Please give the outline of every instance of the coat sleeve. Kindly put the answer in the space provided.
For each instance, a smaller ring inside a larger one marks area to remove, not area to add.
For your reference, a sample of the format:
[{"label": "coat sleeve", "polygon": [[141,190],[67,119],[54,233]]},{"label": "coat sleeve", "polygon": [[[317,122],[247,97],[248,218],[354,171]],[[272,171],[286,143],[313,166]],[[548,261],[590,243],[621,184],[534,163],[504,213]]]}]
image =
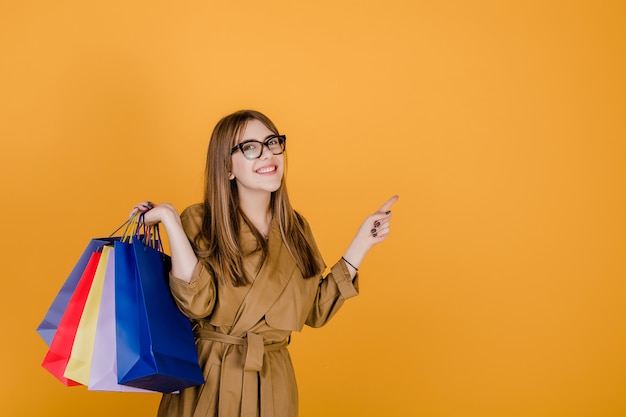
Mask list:
[{"label": "coat sleeve", "polygon": [[[170,273],[169,279],[170,289],[175,300],[180,310],[188,317],[192,319],[200,319],[209,316],[212,312],[215,305],[216,297],[216,288],[214,275],[209,266],[199,260],[194,270],[190,281],[186,282]],[[200,205],[194,205],[185,210],[181,215],[182,224],[186,234],[191,243],[194,250],[198,251],[194,243],[194,239],[201,227],[202,210]]]},{"label": "coat sleeve", "polygon": [[[341,307],[346,299],[353,297],[358,295],[359,289],[358,283],[359,279],[358,272],[352,280],[349,270],[343,261],[340,260],[332,266],[328,274],[320,277],[314,302],[306,320],[307,325],[313,327],[320,327],[327,323]],[[305,232],[321,265],[324,265],[321,254],[316,244],[308,223],[305,220]]]}]

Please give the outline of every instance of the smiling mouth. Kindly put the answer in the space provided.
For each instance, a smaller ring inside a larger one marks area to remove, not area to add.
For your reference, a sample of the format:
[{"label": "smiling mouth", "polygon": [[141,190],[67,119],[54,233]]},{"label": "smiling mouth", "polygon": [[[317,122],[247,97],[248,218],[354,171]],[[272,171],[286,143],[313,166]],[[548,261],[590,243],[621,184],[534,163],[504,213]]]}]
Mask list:
[{"label": "smiling mouth", "polygon": [[257,173],[262,174],[269,173],[273,172],[277,170],[277,167],[275,166],[271,166],[267,167],[264,167],[256,171]]}]

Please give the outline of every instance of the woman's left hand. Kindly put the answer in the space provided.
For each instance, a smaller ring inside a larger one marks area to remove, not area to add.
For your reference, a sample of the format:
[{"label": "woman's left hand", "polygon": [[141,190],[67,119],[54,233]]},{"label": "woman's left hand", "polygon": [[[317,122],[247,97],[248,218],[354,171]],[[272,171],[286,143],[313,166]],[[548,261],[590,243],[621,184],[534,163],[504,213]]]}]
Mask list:
[{"label": "woman's left hand", "polygon": [[396,194],[387,201],[375,212],[366,218],[362,224],[355,238],[368,243],[370,247],[385,240],[388,236],[390,231],[391,207],[399,198]]},{"label": "woman's left hand", "polygon": [[362,261],[366,253],[375,245],[385,240],[389,235],[390,231],[391,209],[392,205],[399,199],[399,196],[395,195],[388,200],[375,212],[367,217],[362,224],[352,242],[344,254],[344,258],[353,266],[358,267]]}]

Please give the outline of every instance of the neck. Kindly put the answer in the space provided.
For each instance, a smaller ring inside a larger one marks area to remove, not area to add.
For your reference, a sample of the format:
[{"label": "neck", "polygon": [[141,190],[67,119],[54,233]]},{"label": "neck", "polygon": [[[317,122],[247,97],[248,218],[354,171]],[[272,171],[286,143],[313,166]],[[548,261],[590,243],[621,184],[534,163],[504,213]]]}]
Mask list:
[{"label": "neck", "polygon": [[239,200],[239,204],[241,209],[246,216],[259,231],[259,232],[267,237],[269,234],[270,225],[272,217],[270,209],[271,193],[267,192],[262,193],[246,194],[245,196],[240,193]]}]

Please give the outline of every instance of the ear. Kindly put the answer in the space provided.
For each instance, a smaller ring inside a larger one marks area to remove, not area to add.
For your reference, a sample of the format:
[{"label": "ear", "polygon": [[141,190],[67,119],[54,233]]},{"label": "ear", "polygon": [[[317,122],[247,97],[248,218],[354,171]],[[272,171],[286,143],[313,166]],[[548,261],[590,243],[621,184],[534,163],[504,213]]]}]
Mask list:
[{"label": "ear", "polygon": [[229,172],[229,177],[228,175],[229,180],[231,180],[235,179],[234,173],[233,175],[232,172]]}]

